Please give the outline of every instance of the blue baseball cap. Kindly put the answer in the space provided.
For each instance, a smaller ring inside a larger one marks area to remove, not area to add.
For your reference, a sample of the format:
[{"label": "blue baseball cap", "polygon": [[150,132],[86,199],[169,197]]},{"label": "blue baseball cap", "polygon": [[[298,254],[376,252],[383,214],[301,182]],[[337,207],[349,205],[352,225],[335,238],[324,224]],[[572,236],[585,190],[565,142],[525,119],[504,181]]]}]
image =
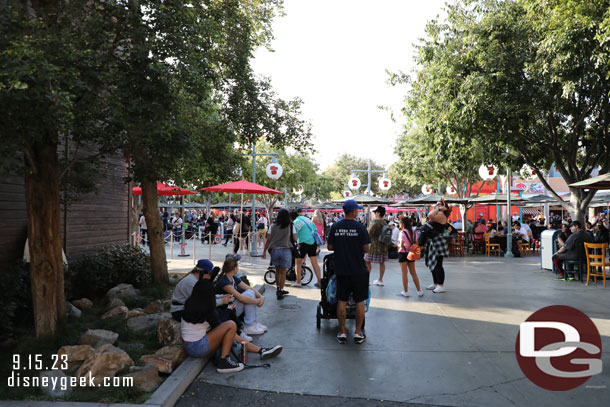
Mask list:
[{"label": "blue baseball cap", "polygon": [[346,200],[343,204],[343,209],[345,213],[351,212],[354,210],[358,209],[362,209],[364,208],[360,205],[354,200]]},{"label": "blue baseball cap", "polygon": [[197,263],[196,268],[197,268],[203,271],[208,274],[211,274],[214,267],[213,263],[210,260],[206,259],[200,259]]},{"label": "blue baseball cap", "polygon": [[238,261],[243,257],[239,254],[235,254],[235,255],[229,253],[229,254],[226,255],[225,260],[231,258],[232,258],[236,261]]}]

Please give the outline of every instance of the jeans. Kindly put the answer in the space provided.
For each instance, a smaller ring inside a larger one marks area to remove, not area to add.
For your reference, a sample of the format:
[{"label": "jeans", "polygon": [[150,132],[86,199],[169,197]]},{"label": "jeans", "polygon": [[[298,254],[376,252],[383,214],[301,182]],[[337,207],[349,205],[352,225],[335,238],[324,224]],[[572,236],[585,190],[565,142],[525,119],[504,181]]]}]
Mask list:
[{"label": "jeans", "polygon": [[[253,323],[257,321],[257,304],[245,304],[239,301],[240,300],[235,300],[235,312],[238,317],[243,313],[244,315],[244,322],[245,326],[251,325]],[[252,289],[249,289],[241,294],[245,296],[256,300],[256,295]]]},{"label": "jeans", "polygon": [[193,342],[184,342],[184,348],[186,352],[189,356],[198,358],[202,358],[206,356],[210,353],[210,346],[209,341],[207,335],[204,335],[200,340]]}]

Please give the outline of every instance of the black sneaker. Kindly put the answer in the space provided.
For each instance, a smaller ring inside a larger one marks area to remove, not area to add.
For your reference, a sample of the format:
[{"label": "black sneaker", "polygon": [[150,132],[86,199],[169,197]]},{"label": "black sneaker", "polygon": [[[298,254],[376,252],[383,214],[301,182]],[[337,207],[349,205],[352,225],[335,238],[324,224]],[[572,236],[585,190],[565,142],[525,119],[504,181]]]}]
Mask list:
[{"label": "black sneaker", "polygon": [[321,288],[321,287],[320,283],[315,283],[314,286],[316,288]]},{"label": "black sneaker", "polygon": [[278,300],[282,300],[284,297],[284,293],[283,295],[282,291],[276,291],[276,299]]},{"label": "black sneaker", "polygon": [[345,344],[347,341],[347,336],[345,333],[339,332],[336,336],[336,340],[341,344]]},{"label": "black sneaker", "polygon": [[357,344],[361,344],[365,342],[366,338],[365,334],[363,333],[361,334],[354,334],[354,342]]},{"label": "black sneaker", "polygon": [[221,358],[218,362],[217,369],[216,369],[218,373],[229,373],[238,372],[244,369],[244,364],[233,361],[229,356],[225,358]]},{"label": "black sneaker", "polygon": [[289,294],[289,291],[285,290],[280,290],[283,295],[285,295]]},{"label": "black sneaker", "polygon": [[270,348],[262,348],[259,352],[260,355],[262,360],[269,359],[274,357],[280,354],[283,349],[282,346],[278,345]]}]

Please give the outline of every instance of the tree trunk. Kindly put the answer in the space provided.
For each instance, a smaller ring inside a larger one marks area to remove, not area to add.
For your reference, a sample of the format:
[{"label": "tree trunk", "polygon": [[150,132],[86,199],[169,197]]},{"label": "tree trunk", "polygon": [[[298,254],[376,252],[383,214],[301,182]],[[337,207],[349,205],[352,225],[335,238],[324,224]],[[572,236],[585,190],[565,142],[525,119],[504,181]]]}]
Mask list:
[{"label": "tree trunk", "polygon": [[142,181],[142,197],[144,214],[147,226],[147,231],[149,242],[153,283],[157,285],[169,284],[169,280],[166,257],[162,223],[159,215],[157,189],[155,180],[146,179]]},{"label": "tree trunk", "polygon": [[37,337],[55,333],[58,321],[63,321],[65,316],[64,275],[60,226],[60,219],[59,174],[56,142],[50,142],[45,144],[38,144],[25,152],[26,158],[25,192],[28,221],[28,240],[30,256],[30,274],[34,314],[35,332]]}]

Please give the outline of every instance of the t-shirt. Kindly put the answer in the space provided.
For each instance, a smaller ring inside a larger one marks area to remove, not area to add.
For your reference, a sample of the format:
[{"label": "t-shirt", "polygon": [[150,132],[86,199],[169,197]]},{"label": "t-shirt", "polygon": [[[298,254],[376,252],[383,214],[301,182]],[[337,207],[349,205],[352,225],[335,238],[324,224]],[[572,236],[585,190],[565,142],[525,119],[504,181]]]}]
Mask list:
[{"label": "t-shirt", "polygon": [[335,261],[335,272],[337,276],[346,275],[356,275],[368,273],[364,260],[364,253],[363,246],[372,242],[365,226],[352,219],[344,219],[332,225],[328,238],[328,244],[333,246]]},{"label": "t-shirt", "polygon": [[522,225],[518,232],[516,233],[525,241],[529,241],[528,231]]},{"label": "t-shirt", "polygon": [[304,216],[298,216],[293,222],[296,233],[297,239],[297,243],[303,243],[312,245],[316,242],[313,236],[313,232],[317,229],[314,223],[308,218]]},{"label": "t-shirt", "polygon": [[[408,252],[410,248],[412,243],[409,241],[409,237],[411,239],[413,243],[417,243],[417,234],[415,230],[417,228],[413,228],[411,233],[407,236],[409,232],[401,230],[400,233],[398,248],[399,246],[399,252],[403,253]],[[404,249],[403,247],[404,244]]]},{"label": "t-shirt", "polygon": [[289,224],[287,227],[283,228],[276,224],[272,224],[269,230],[269,243],[268,248],[272,249],[279,248],[289,248],[292,246],[290,233],[291,234],[292,229]]},{"label": "t-shirt", "polygon": [[565,242],[564,246],[568,252],[567,255],[576,259],[584,255],[584,243],[591,243],[593,240],[591,236],[587,232],[583,231],[579,231],[570,235]]},{"label": "t-shirt", "polygon": [[179,281],[174,289],[172,297],[172,304],[170,308],[170,312],[184,310],[184,304],[191,295],[194,287],[198,280],[196,273],[190,273]]},{"label": "t-shirt", "polygon": [[146,220],[144,215],[142,215],[139,220],[140,227],[145,230],[147,229]]},{"label": "t-shirt", "polygon": [[259,225],[261,223],[263,224],[265,229],[268,227],[268,221],[266,217],[265,216],[261,216],[258,221]]},{"label": "t-shirt", "polygon": [[226,286],[231,285],[236,289],[234,290],[238,290],[238,286],[241,281],[241,280],[234,276],[233,278],[233,282],[231,282],[227,276],[223,275],[224,276],[220,277],[215,286],[215,292],[218,294],[226,294],[226,292],[223,288]]},{"label": "t-shirt", "polygon": [[196,324],[190,323],[182,319],[181,322],[181,329],[182,339],[187,342],[195,342],[203,338],[209,330],[210,326],[208,322],[198,323]]}]

